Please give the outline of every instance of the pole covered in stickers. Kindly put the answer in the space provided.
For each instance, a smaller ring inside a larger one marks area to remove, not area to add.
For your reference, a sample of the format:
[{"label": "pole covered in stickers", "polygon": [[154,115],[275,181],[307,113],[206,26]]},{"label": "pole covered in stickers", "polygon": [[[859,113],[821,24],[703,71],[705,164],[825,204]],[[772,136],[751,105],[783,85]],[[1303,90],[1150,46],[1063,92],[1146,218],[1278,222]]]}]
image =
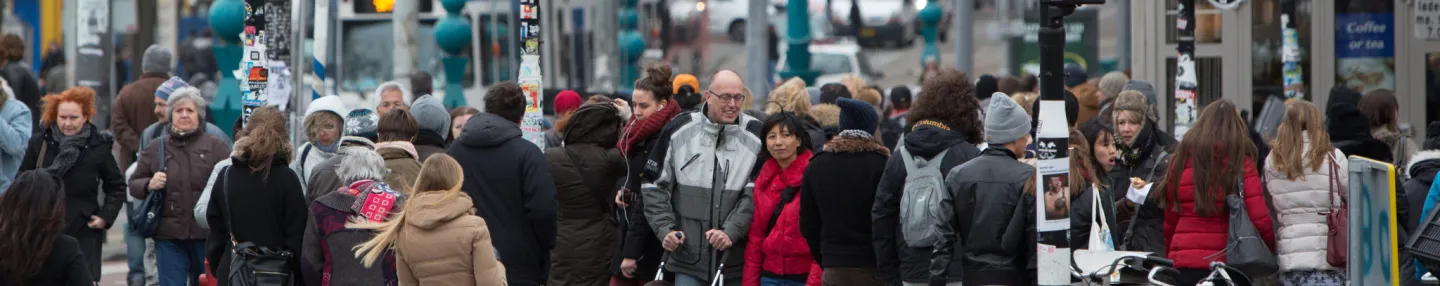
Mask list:
[{"label": "pole covered in stickers", "polygon": [[1198,72],[1194,60],[1195,22],[1195,0],[1180,0],[1176,20],[1177,36],[1176,40],[1178,53],[1176,64],[1174,125],[1173,134],[1176,140],[1181,140],[1195,120],[1198,113],[1197,104],[1197,91],[1198,81],[1196,76]]},{"label": "pole covered in stickers", "polygon": [[520,0],[519,13],[521,36],[521,59],[518,83],[527,101],[525,112],[521,124],[522,137],[534,143],[543,150],[546,145],[544,133],[542,128],[543,124],[542,93],[543,79],[540,64],[540,31],[540,9],[539,0]]}]

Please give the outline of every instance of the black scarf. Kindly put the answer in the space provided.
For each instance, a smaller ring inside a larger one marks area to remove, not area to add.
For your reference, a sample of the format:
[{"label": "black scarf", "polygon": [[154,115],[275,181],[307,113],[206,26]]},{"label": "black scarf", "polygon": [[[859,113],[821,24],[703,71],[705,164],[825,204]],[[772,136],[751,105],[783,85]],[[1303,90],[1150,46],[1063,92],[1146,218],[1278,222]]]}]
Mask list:
[{"label": "black scarf", "polygon": [[1127,144],[1116,142],[1116,147],[1119,152],[1118,161],[1119,164],[1128,168],[1138,166],[1149,156],[1152,151],[1156,134],[1154,134],[1154,122],[1146,120],[1145,124],[1137,135],[1133,143]]},{"label": "black scarf", "polygon": [[442,137],[436,132],[430,130],[420,129],[412,143],[417,146],[435,146],[443,149],[447,147],[446,138]]},{"label": "black scarf", "polygon": [[77,134],[69,136],[64,135],[58,126],[53,125],[49,130],[59,144],[60,150],[51,164],[45,168],[51,174],[62,177],[70,171],[78,160],[81,152],[89,141],[91,134],[91,126],[86,126]]}]

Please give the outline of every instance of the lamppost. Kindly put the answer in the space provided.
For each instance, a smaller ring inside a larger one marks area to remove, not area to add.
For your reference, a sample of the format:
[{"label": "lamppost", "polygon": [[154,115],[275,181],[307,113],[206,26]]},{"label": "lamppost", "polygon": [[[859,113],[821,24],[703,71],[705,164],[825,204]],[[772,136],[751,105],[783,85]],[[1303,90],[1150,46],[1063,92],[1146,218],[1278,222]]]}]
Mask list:
[{"label": "lamppost", "polygon": [[442,60],[445,76],[445,95],[442,101],[447,108],[453,108],[467,105],[463,87],[463,80],[468,60],[462,54],[469,46],[472,39],[470,24],[460,14],[466,1],[462,0],[443,0],[442,4],[448,14],[437,22],[434,32],[434,36],[439,47],[446,53]]},{"label": "lamppost", "polygon": [[808,49],[811,41],[809,15],[808,10],[809,4],[807,0],[788,0],[786,12],[787,16],[786,39],[787,44],[785,70],[780,72],[782,80],[794,77],[798,77],[808,83],[813,85],[820,73],[811,69],[811,54]]},{"label": "lamppost", "polygon": [[918,15],[922,25],[922,35],[925,41],[921,59],[922,68],[927,58],[933,57],[938,63],[939,57],[937,45],[938,35],[938,27],[944,13],[937,0],[926,0],[927,2],[925,7],[919,11]]},{"label": "lamppost", "polygon": [[[213,47],[213,51],[217,66],[220,72],[215,99],[210,108],[216,122],[233,122],[241,115],[242,103],[240,85],[234,74],[239,68],[243,52],[240,40],[240,34],[244,31],[245,3],[241,0],[219,0],[210,7],[208,18],[209,25],[221,42]],[[231,124],[223,124],[222,129],[231,129]],[[234,130],[225,130],[233,134]]]},{"label": "lamppost", "polygon": [[620,80],[619,84],[620,90],[627,91],[633,88],[633,83],[638,77],[638,64],[645,48],[645,42],[642,34],[637,30],[639,18],[636,8],[637,0],[623,0],[623,6],[619,9],[617,21],[621,29],[618,35],[618,41],[621,64]]}]

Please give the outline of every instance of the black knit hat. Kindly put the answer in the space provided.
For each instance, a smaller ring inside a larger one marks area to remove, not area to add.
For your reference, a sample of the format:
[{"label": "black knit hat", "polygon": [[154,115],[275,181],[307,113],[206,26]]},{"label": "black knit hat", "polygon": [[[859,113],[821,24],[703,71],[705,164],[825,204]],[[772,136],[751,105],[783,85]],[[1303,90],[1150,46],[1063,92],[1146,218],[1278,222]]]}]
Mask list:
[{"label": "black knit hat", "polygon": [[1429,122],[1427,129],[1429,133],[1422,146],[1423,150],[1440,150],[1440,121]]},{"label": "black knit hat", "polygon": [[877,130],[879,122],[879,118],[873,106],[863,101],[846,98],[841,98],[837,100],[836,105],[840,107],[839,126],[842,131],[847,130],[859,130],[873,135]]},{"label": "black knit hat", "polygon": [[975,84],[975,94],[978,100],[982,100],[989,99],[994,93],[998,91],[998,81],[994,76],[986,74],[988,75],[983,75],[978,78]]}]

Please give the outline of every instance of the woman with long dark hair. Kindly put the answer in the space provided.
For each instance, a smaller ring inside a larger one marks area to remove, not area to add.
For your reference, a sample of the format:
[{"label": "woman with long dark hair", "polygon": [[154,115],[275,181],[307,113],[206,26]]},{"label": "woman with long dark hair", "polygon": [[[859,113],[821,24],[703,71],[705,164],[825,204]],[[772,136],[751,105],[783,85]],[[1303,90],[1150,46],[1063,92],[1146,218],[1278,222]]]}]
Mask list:
[{"label": "woman with long dark hair", "polygon": [[216,275],[219,281],[228,281],[232,244],[250,242],[257,246],[288,251],[292,253],[289,263],[291,273],[300,273],[299,255],[301,251],[304,227],[308,217],[306,200],[300,189],[302,184],[295,172],[287,167],[294,153],[287,136],[287,120],[274,106],[259,108],[251,115],[245,130],[247,136],[238,140],[232,158],[233,165],[221,171],[206,214],[210,227],[204,256],[210,263],[210,271]]},{"label": "woman with long dark hair", "polygon": [[[1256,150],[1247,133],[1245,124],[1234,104],[1226,100],[1218,100],[1206,106],[1179,146],[1159,192],[1151,192],[1150,196],[1165,213],[1164,234],[1168,258],[1175,261],[1175,266],[1180,272],[1179,285],[1194,285],[1210,273],[1210,262],[1224,261],[1229,221],[1225,196],[1232,194],[1240,195],[1243,199],[1248,216],[1270,249],[1274,249],[1274,233],[1260,175],[1255,169]],[[1232,277],[1239,277],[1238,273],[1231,273]]]},{"label": "woman with long dark hair", "polygon": [[1327,243],[1329,229],[1324,215],[1344,201],[1344,186],[1348,185],[1348,161],[1345,154],[1331,144],[1319,108],[1307,101],[1290,101],[1285,104],[1285,114],[1272,144],[1273,148],[1265,163],[1264,174],[1276,213],[1274,217],[1279,225],[1276,242],[1281,281],[1286,285],[1344,285],[1344,269],[1327,264]]},{"label": "woman with long dark hair", "polygon": [[[1107,162],[1114,152],[1113,141],[1110,134],[1097,120],[1090,120],[1081,124],[1079,129],[1071,129],[1069,138],[1070,150],[1070,164],[1071,168],[1069,177],[1071,206],[1071,249],[1088,249],[1092,240],[1103,240],[1108,238],[1089,237],[1096,217],[1104,220],[1112,233],[1109,241],[1104,241],[1112,250],[1116,245],[1114,231],[1117,224],[1115,208],[1111,193],[1113,189],[1108,176],[1102,175],[1109,170],[1110,165],[1101,162],[1103,156]],[[1096,200],[1097,196],[1091,192],[1098,192],[1100,200]],[[1094,214],[1094,209],[1099,209],[1102,213]],[[1099,208],[1093,206],[1098,203]]]},{"label": "woman with long dark hair", "polygon": [[74,238],[60,233],[66,222],[66,195],[60,178],[43,171],[28,171],[19,174],[4,195],[0,197],[0,257],[6,257],[0,260],[0,285],[66,285],[70,286],[93,285],[95,281],[88,268],[87,259],[82,255],[79,242]]},{"label": "woman with long dark hair", "polygon": [[[92,277],[98,279],[100,275],[101,250],[106,230],[112,227],[124,203],[125,184],[123,175],[110,151],[114,143],[114,137],[89,121],[96,115],[95,92],[87,87],[75,87],[58,94],[53,94],[44,98],[40,131],[32,137],[20,170],[44,170],[66,181],[65,188],[66,211],[64,233],[79,241]],[[96,198],[103,195],[103,200]]]}]

